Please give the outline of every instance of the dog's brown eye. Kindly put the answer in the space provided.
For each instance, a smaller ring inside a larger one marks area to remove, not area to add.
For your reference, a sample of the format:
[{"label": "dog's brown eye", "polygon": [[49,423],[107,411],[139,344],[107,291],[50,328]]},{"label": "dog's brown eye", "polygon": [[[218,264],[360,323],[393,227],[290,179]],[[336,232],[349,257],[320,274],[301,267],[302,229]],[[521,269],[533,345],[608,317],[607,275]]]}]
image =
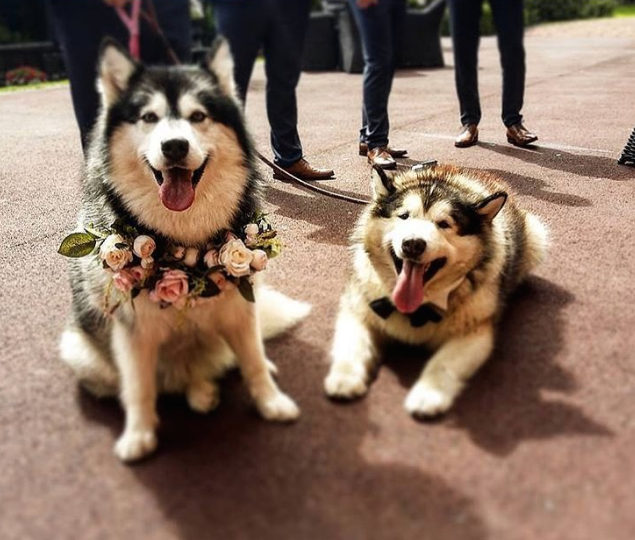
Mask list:
[{"label": "dog's brown eye", "polygon": [[195,123],[199,123],[205,120],[206,116],[203,112],[199,111],[195,111],[190,117],[190,122]]},{"label": "dog's brown eye", "polygon": [[410,216],[409,212],[405,212],[403,213],[398,215],[399,218],[403,220],[405,220],[409,218]]},{"label": "dog's brown eye", "polygon": [[151,112],[147,112],[141,116],[141,120],[146,123],[154,123],[158,122],[159,118],[158,117],[155,113]]},{"label": "dog's brown eye", "polygon": [[437,222],[437,226],[441,229],[447,229],[451,226],[449,222],[445,220],[444,220]]}]

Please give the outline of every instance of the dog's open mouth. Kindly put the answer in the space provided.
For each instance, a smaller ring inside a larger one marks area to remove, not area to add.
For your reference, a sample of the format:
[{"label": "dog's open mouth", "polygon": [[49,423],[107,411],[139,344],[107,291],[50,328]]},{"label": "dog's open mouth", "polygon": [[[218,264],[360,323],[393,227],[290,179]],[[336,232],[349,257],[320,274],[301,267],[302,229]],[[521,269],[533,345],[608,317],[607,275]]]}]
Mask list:
[{"label": "dog's open mouth", "polygon": [[391,248],[391,255],[398,274],[397,282],[392,294],[392,300],[398,310],[403,313],[411,313],[417,310],[423,301],[425,284],[430,281],[447,262],[447,257],[441,257],[424,264],[420,264],[408,259],[400,259]]},{"label": "dog's open mouth", "polygon": [[207,157],[199,168],[192,170],[176,166],[161,171],[156,169],[149,165],[159,187],[159,196],[163,205],[170,210],[179,212],[186,210],[193,204],[195,196],[195,188],[201,178],[208,161]]}]

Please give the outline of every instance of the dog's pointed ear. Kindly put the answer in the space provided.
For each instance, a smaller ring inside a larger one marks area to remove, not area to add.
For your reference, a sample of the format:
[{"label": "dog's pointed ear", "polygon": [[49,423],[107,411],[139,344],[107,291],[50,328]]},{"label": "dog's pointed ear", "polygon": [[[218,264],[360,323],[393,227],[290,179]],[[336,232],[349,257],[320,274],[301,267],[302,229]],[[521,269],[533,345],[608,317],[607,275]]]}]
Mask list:
[{"label": "dog's pointed ear", "polygon": [[109,105],[115,101],[127,87],[131,76],[141,66],[133,60],[124,47],[112,38],[107,37],[102,42],[100,50],[98,69],[99,77],[99,86],[104,104]]},{"label": "dog's pointed ear", "polygon": [[507,200],[508,196],[506,192],[501,191],[495,193],[476,204],[476,212],[489,222],[491,222],[502,209]]},{"label": "dog's pointed ear", "polygon": [[234,63],[228,41],[222,37],[218,37],[214,42],[210,50],[207,55],[205,62],[205,67],[217,77],[219,85],[222,91],[227,95],[234,97],[236,96],[236,88],[234,76]]},{"label": "dog's pointed ear", "polygon": [[392,179],[386,172],[386,171],[377,165],[373,165],[373,169],[371,178],[371,182],[373,197],[374,201],[396,192],[396,188]]}]

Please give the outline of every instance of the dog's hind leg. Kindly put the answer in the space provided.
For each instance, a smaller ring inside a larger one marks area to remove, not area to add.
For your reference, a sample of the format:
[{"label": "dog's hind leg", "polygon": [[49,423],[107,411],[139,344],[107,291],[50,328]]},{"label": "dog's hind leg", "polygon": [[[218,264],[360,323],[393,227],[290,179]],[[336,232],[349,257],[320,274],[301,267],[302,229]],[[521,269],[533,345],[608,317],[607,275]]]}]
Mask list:
[{"label": "dog's hind leg", "polygon": [[97,397],[117,396],[119,383],[117,371],[111,361],[105,356],[106,352],[101,350],[82,330],[71,326],[63,332],[60,341],[60,355],[62,360],[73,369],[81,385]]},{"label": "dog's hind leg", "polygon": [[234,300],[231,307],[220,321],[220,330],[224,338],[235,353],[237,361],[244,379],[261,415],[268,420],[283,421],[295,420],[299,415],[299,409],[292,399],[282,392],[278,387],[272,376],[268,362],[265,356],[260,325],[254,304],[243,299],[237,291],[233,291]]},{"label": "dog's hind leg", "polygon": [[466,382],[481,366],[489,357],[493,349],[494,337],[494,330],[491,322],[486,322],[468,335],[452,338],[441,346],[432,357],[424,369],[419,379],[410,391],[404,404],[407,411],[414,416],[434,416],[447,411],[452,405],[462,390]]}]

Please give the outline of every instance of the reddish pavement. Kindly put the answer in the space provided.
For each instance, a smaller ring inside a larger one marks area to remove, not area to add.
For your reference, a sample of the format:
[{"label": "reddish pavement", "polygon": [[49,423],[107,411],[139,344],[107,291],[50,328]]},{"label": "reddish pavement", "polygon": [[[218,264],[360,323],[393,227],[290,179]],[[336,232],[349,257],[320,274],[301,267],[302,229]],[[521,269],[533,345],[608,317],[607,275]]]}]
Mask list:
[{"label": "reddish pavement", "polygon": [[[634,168],[616,166],[616,159],[635,124],[635,39],[528,38],[527,124],[541,136],[536,149],[515,149],[506,143],[500,119],[500,76],[494,40],[483,40],[480,76],[484,115],[479,147],[458,151],[450,142],[458,127],[452,69],[399,72],[391,100],[392,142],[409,148],[413,159],[429,159],[498,172],[512,185],[524,205],[544,218],[552,230],[553,246],[549,259],[517,294],[502,325],[497,351],[445,420],[419,424],[406,415],[401,404],[425,357],[412,351],[392,350],[368,398],[351,405],[330,404],[321,393],[337,302],[347,271],[346,238],[360,207],[310,194],[284,184],[272,183],[266,196],[288,248],[269,272],[269,281],[285,292],[314,304],[312,316],[298,330],[269,344],[269,356],[279,364],[281,384],[302,405],[303,419],[293,426],[272,425],[258,419],[236,374],[227,378],[220,409],[207,417],[191,413],[180,398],[162,399],[160,449],[157,456],[133,468],[119,464],[111,450],[122,423],[122,412],[114,401],[99,402],[77,390],[70,372],[58,361],[56,342],[70,305],[64,260],[55,253],[60,240],[73,226],[78,206],[79,145],[67,88],[0,95],[0,273],[0,334],[3,344],[0,359],[0,538],[8,539],[292,539],[581,540],[594,539],[629,540],[635,537],[635,405]],[[337,73],[303,75],[299,92],[301,133],[310,162],[335,167],[338,177],[330,186],[360,195],[367,194],[368,166],[356,153],[362,77]],[[262,66],[258,67],[249,100],[247,114],[260,149],[268,150]]]}]

